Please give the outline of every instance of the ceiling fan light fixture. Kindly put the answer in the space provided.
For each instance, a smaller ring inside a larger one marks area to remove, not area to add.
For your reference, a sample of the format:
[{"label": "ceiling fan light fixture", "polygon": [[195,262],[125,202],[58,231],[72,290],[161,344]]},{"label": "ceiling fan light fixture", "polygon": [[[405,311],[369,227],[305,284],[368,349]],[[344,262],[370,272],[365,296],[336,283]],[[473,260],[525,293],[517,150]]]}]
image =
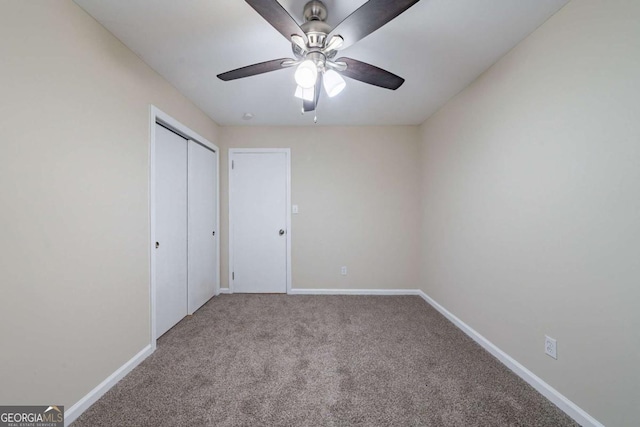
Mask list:
[{"label": "ceiling fan light fixture", "polygon": [[309,101],[313,101],[315,96],[315,89],[314,87],[308,88],[304,88],[300,86],[297,86],[296,89],[295,93],[295,97],[304,100]]},{"label": "ceiling fan light fixture", "polygon": [[339,36],[333,36],[329,42],[327,44],[325,48],[326,51],[337,50],[343,45],[344,41],[342,37],[338,35]]},{"label": "ceiling fan light fixture", "polygon": [[311,60],[305,60],[300,64],[296,70],[295,75],[295,79],[297,84],[301,87],[306,89],[314,87],[316,83],[318,71],[316,64]]},{"label": "ceiling fan light fixture", "polygon": [[333,70],[327,70],[323,76],[323,85],[329,97],[333,97],[337,95],[346,87],[346,83],[340,74]]}]

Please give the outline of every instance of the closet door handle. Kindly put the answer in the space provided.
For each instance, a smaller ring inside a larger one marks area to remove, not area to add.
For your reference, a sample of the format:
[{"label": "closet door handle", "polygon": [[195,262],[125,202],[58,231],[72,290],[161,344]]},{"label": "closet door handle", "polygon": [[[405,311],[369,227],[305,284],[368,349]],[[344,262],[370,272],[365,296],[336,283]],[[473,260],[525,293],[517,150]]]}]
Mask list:
[{"label": "closet door handle", "polygon": [[159,248],[160,245],[159,242],[155,242],[155,247],[156,249]]},{"label": "closet door handle", "polygon": [[279,230],[279,235],[281,236],[285,234],[285,231],[282,229]]}]

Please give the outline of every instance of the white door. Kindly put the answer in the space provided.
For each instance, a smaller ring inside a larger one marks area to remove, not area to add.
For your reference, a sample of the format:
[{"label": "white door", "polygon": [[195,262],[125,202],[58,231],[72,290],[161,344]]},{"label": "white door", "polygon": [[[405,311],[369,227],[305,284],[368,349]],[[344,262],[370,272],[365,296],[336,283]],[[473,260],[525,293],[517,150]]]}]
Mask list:
[{"label": "white door", "polygon": [[193,141],[189,141],[188,192],[189,239],[188,248],[188,311],[191,315],[215,294],[218,275],[217,270],[217,250],[216,239],[218,239],[217,220],[217,160],[215,152]]},{"label": "white door", "polygon": [[158,338],[187,315],[187,145],[185,139],[160,125],[156,124],[155,152],[156,208],[156,335]]},{"label": "white door", "polygon": [[288,211],[288,198],[289,154],[287,150],[269,151],[240,151],[230,150],[232,165],[230,172],[230,232],[232,287],[232,292],[251,293],[287,293],[287,262],[288,240],[287,235]]}]

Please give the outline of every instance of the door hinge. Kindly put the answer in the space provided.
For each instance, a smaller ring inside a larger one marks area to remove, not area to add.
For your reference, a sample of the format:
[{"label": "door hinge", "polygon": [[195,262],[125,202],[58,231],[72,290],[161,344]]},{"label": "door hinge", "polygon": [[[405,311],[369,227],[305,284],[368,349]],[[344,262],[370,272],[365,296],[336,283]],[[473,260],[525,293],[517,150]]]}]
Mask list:
[{"label": "door hinge", "polygon": [[235,280],[235,274],[236,273],[232,272],[232,280]]},{"label": "door hinge", "polygon": [[232,169],[234,169],[234,160],[232,160]]}]

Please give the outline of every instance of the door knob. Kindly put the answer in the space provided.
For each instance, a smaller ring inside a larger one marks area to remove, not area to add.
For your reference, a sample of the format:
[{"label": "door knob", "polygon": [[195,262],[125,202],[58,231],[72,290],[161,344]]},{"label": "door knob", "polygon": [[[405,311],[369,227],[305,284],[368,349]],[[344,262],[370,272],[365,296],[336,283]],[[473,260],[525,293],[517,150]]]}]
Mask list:
[{"label": "door knob", "polygon": [[156,249],[159,248],[159,244],[160,246],[159,242],[155,242],[155,247]]},{"label": "door knob", "polygon": [[279,230],[279,235],[281,236],[285,234],[285,231],[282,229]]}]

